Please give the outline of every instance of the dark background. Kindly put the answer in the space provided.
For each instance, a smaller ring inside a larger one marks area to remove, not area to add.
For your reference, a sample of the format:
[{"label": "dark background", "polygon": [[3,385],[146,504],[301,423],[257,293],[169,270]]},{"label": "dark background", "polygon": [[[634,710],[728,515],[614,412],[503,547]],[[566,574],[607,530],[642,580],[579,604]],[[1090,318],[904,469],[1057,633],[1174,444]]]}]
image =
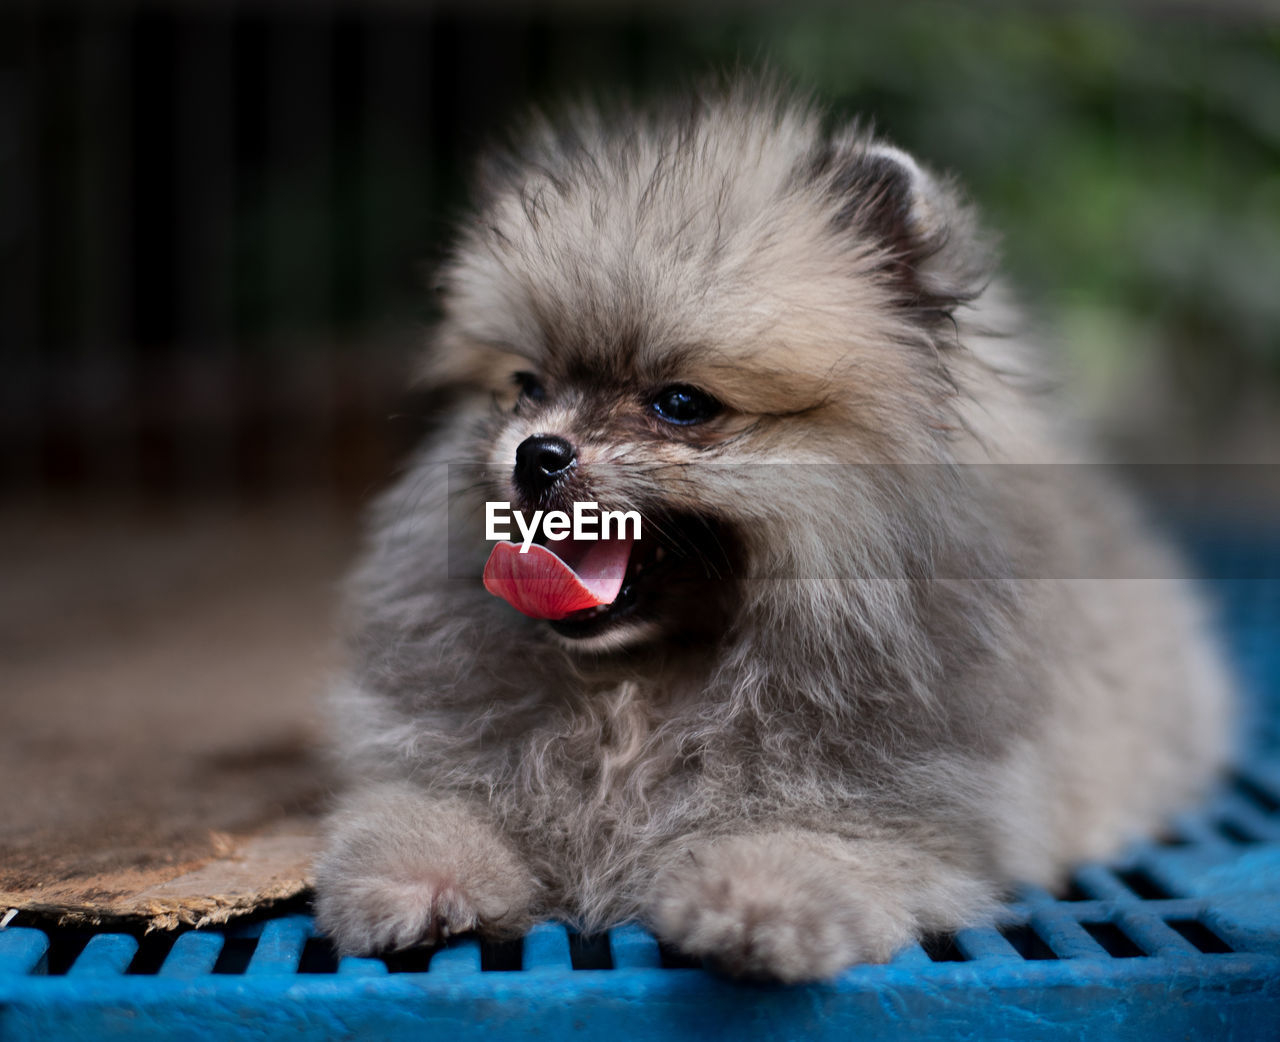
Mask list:
[{"label": "dark background", "polygon": [[423,403],[405,395],[407,358],[431,313],[430,272],[464,203],[467,169],[477,151],[530,106],[579,92],[665,93],[719,68],[768,64],[845,113],[869,116],[884,133],[963,180],[1003,238],[1006,268],[1082,399],[1121,455],[1143,459],[1265,460],[1274,457],[1280,361],[1280,16],[1273,5],[1152,2],[1143,4],[951,3],[740,5],[331,3],[99,2],[7,3],[0,12],[0,329],[0,482],[9,499],[271,499],[303,489],[355,503],[377,486],[426,421]]}]

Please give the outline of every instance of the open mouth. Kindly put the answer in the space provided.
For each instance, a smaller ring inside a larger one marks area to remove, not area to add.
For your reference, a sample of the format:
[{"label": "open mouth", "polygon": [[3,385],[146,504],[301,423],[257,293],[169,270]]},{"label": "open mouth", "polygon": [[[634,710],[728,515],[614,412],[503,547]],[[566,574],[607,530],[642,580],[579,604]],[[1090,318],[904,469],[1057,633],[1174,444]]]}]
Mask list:
[{"label": "open mouth", "polygon": [[483,573],[486,589],[526,615],[547,620],[557,634],[574,640],[595,637],[631,618],[653,617],[663,614],[663,602],[692,592],[687,588],[690,581],[724,577],[731,571],[721,541],[711,523],[692,516],[647,523],[647,538],[586,541],[548,541],[542,532],[524,554],[514,542],[497,543]]},{"label": "open mouth", "polygon": [[663,564],[670,559],[666,550],[656,538],[631,544],[625,571],[616,596],[607,603],[587,607],[551,622],[552,628],[562,636],[578,639],[597,635],[634,612],[648,582],[661,581],[659,573]]}]

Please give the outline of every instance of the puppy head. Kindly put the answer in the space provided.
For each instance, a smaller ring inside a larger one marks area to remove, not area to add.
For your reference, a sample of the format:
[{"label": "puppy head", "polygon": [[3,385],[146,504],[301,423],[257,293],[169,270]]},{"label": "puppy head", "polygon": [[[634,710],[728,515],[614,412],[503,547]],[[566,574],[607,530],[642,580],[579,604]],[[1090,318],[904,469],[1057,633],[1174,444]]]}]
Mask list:
[{"label": "puppy head", "polygon": [[749,86],[699,103],[676,118],[578,109],[561,124],[537,121],[521,145],[487,166],[481,205],[444,274],[446,309],[426,378],[471,392],[480,421],[476,453],[496,474],[494,493],[528,510],[594,500],[604,508],[640,510],[647,537],[632,550],[622,594],[606,609],[552,623],[564,641],[580,649],[622,648],[682,632],[699,640],[730,625],[743,592],[720,580],[827,567],[849,539],[850,520],[865,513],[865,482],[831,481],[816,465],[891,464],[943,460],[954,384],[947,367],[953,309],[978,295],[987,255],[953,193],[905,154],[854,129],[825,133],[819,115],[770,91]]}]

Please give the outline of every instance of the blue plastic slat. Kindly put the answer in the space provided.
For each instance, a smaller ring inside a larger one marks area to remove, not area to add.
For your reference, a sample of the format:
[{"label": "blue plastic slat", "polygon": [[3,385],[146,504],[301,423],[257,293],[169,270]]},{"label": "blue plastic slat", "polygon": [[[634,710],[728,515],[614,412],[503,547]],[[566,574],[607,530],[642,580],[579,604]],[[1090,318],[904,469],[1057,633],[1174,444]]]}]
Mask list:
[{"label": "blue plastic slat", "polygon": [[[1238,773],[1252,785],[1260,790],[1276,804],[1280,804],[1280,758],[1264,760],[1256,760],[1242,767]],[[1276,637],[1280,636],[1273,625],[1267,635],[1274,651]]]},{"label": "blue plastic slat", "polygon": [[399,973],[380,979],[220,977],[199,986],[141,988],[137,978],[91,981],[60,980],[0,982],[0,1036],[7,1042],[40,1042],[52,1038],[121,1042],[165,1042],[174,1037],[242,1039],[287,1038],[294,1042],[326,1042],[337,1037],[396,1041],[490,1042],[504,1038],[623,1038],[637,1042],[764,1038],[880,1042],[1000,1039],[1004,1042],[1074,1042],[1093,1038],[1274,1040],[1280,989],[1280,959],[1224,956],[1172,975],[1161,959],[1116,960],[1109,974],[1100,963],[948,964],[908,970],[893,965],[860,967],[823,986],[793,988],[735,984],[695,971],[658,973],[550,975],[484,973],[463,981]]},{"label": "blue plastic slat", "polygon": [[932,965],[933,961],[921,945],[917,943],[912,943],[897,953],[891,961],[891,965],[898,967],[912,967]]},{"label": "blue plastic slat", "polygon": [[264,925],[257,945],[251,957],[246,971],[247,975],[270,974],[291,974],[297,971],[305,943],[311,933],[310,920],[302,916],[291,916],[287,918],[268,921]]},{"label": "blue plastic slat", "polygon": [[452,940],[449,944],[432,955],[428,967],[428,972],[435,976],[457,977],[481,973],[481,953],[478,940],[473,937],[464,937]]},{"label": "blue plastic slat", "polygon": [[100,934],[91,938],[68,971],[68,976],[118,976],[125,972],[138,949],[138,941],[131,936],[123,934]]},{"label": "blue plastic slat", "polygon": [[990,927],[978,927],[959,930],[954,937],[956,945],[969,961],[980,961],[999,959],[1020,959],[1020,955],[998,930]]},{"label": "blue plastic slat", "polygon": [[1264,813],[1238,793],[1228,793],[1219,804],[1222,819],[1238,827],[1240,831],[1259,841],[1271,841],[1280,840],[1280,816]]},{"label": "blue plastic slat", "polygon": [[389,971],[387,965],[381,959],[352,956],[345,956],[339,959],[337,973],[346,976],[373,976],[386,975]]},{"label": "blue plastic slat", "polygon": [[1016,905],[1034,908],[1043,905],[1057,905],[1057,900],[1049,891],[1042,887],[1030,884],[1023,884],[1018,889]]},{"label": "blue plastic slat", "polygon": [[1073,878],[1082,891],[1096,899],[1104,900],[1111,899],[1131,899],[1131,892],[1114,874],[1102,865],[1090,864],[1081,867],[1074,873]]},{"label": "blue plastic slat", "polygon": [[1164,957],[1198,957],[1202,955],[1197,948],[1158,917],[1144,912],[1135,907],[1126,909],[1116,917],[1116,923],[1146,954]]},{"label": "blue plastic slat", "polygon": [[1217,852],[1200,848],[1174,848],[1169,850],[1153,849],[1140,851],[1138,863],[1151,879],[1168,893],[1182,895],[1196,893],[1195,880],[1203,870],[1203,865],[1216,863],[1221,858]]},{"label": "blue plastic slat", "polygon": [[523,968],[532,973],[572,969],[568,932],[564,925],[557,923],[540,923],[533,928],[524,940]]},{"label": "blue plastic slat", "polygon": [[1031,916],[1030,925],[1060,959],[1093,958],[1110,958],[1103,947],[1088,934],[1074,917],[1047,910],[1039,910]]},{"label": "blue plastic slat", "polygon": [[219,933],[188,932],[178,936],[169,954],[158,971],[157,976],[180,979],[200,977],[211,973],[225,944],[225,937]]},{"label": "blue plastic slat", "polygon": [[1230,852],[1231,846],[1225,838],[1210,825],[1200,813],[1182,813],[1174,816],[1175,832],[1190,844],[1199,848],[1201,852],[1208,854],[1225,855]]},{"label": "blue plastic slat", "polygon": [[654,969],[662,967],[658,942],[649,932],[633,923],[612,929],[609,934],[610,949],[615,970],[634,969]]},{"label": "blue plastic slat", "polygon": [[0,974],[25,975],[45,972],[46,958],[50,943],[48,937],[43,931],[31,928],[10,927],[0,931]]}]

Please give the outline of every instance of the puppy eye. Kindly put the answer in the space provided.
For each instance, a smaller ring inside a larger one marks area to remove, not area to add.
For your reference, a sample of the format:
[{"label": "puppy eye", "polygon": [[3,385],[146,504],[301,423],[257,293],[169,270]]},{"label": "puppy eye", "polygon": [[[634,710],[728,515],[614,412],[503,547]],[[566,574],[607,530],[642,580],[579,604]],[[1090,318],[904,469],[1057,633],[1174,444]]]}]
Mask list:
[{"label": "puppy eye", "polygon": [[541,402],[545,397],[545,389],[534,373],[524,371],[513,373],[513,381],[519,389],[521,397],[534,402]]},{"label": "puppy eye", "polygon": [[652,400],[651,407],[658,416],[669,423],[681,425],[690,425],[702,422],[715,416],[722,410],[721,404],[711,396],[693,387],[685,385],[674,385],[663,390]]}]

